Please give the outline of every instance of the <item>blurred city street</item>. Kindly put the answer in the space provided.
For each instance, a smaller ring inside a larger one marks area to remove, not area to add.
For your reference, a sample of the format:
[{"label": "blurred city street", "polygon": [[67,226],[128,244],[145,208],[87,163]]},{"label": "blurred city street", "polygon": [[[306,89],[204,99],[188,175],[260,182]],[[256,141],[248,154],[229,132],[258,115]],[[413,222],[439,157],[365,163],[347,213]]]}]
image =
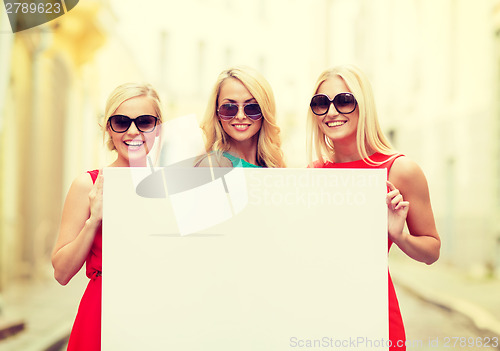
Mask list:
[{"label": "blurred city street", "polygon": [[[494,347],[495,339],[498,335],[491,332],[478,329],[469,317],[464,315],[445,306],[440,306],[427,300],[423,300],[422,297],[416,294],[412,290],[408,290],[400,286],[396,285],[400,305],[405,323],[407,338],[407,351],[431,351],[445,349],[455,344],[457,337],[459,340],[454,349],[466,351],[471,350],[480,350],[482,348],[477,341],[479,339],[485,345],[490,339],[488,349],[493,350],[500,350],[500,346]],[[474,339],[474,344],[471,346],[466,342]],[[461,346],[460,344],[464,338],[466,346]]]},{"label": "blurred city street", "polygon": [[3,309],[0,318],[0,330],[13,323],[21,321],[25,323],[24,329],[16,334],[0,341],[0,351],[17,351],[21,350],[32,351],[56,351],[60,345],[65,343],[71,329],[76,313],[80,299],[83,293],[88,280],[81,270],[68,285],[63,287],[53,279],[49,279],[17,285],[11,289],[3,297]]},{"label": "blurred city street", "polygon": [[[495,278],[473,277],[450,267],[445,263],[439,261],[430,266],[412,261],[399,252],[391,257],[390,269],[396,288],[406,330],[408,344],[408,351],[425,350],[425,351],[452,348],[459,350],[480,350],[485,349],[500,350],[500,300],[497,295],[500,290],[500,280]],[[478,344],[478,338],[484,344],[489,340],[489,346]],[[467,343],[473,341],[472,345]]]}]

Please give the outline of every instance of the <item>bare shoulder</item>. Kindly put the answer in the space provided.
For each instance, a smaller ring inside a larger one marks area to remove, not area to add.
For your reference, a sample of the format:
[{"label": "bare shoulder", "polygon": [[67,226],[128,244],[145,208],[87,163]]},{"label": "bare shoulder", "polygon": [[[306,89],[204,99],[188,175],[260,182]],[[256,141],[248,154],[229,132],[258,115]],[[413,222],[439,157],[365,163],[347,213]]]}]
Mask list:
[{"label": "bare shoulder", "polygon": [[[83,227],[83,224],[89,215],[90,203],[89,194],[93,186],[93,181],[89,173],[83,173],[75,178],[67,194],[63,209],[61,224],[61,233],[66,233],[67,227],[75,226],[79,228]],[[71,235],[78,232],[76,231],[70,230]]]},{"label": "bare shoulder", "polygon": [[222,156],[210,156],[208,155],[202,159],[197,165],[199,167],[232,167],[232,165],[231,161],[227,158],[221,155]]},{"label": "bare shoulder", "polygon": [[92,188],[93,186],[93,182],[91,177],[89,173],[86,172],[79,175],[75,178],[71,185],[69,193],[76,193],[78,194],[83,193],[88,194]]},{"label": "bare shoulder", "polygon": [[389,176],[389,180],[398,187],[404,188],[409,186],[414,187],[423,186],[427,187],[427,181],[424,173],[420,166],[416,162],[409,158],[405,156],[401,156],[396,159],[393,164],[390,170]]},{"label": "bare shoulder", "polygon": [[211,167],[212,165],[210,160],[208,159],[210,158],[206,156],[201,159],[196,165],[196,167]]}]

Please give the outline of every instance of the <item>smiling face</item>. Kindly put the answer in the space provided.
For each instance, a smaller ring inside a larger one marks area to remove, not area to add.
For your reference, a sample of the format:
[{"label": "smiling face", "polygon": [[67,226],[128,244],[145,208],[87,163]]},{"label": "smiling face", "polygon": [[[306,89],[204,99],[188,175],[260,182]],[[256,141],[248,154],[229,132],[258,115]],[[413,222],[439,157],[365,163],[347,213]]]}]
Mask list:
[{"label": "smiling face", "polygon": [[[127,131],[120,133],[114,132],[107,124],[107,131],[115,147],[118,154],[118,159],[111,165],[117,167],[142,166],[146,166],[146,156],[154,145],[155,139],[159,132],[159,126],[156,127],[154,131],[147,133],[140,132],[134,123],[131,124]],[[113,115],[123,115],[128,117],[134,119],[142,115],[149,115],[156,116],[154,105],[149,97],[145,96],[138,96],[127,100],[120,104]]]},{"label": "smiling face", "polygon": [[[339,142],[346,143],[356,143],[356,134],[359,117],[359,112],[358,107],[352,112],[348,114],[340,114],[337,110],[331,103],[327,114],[320,116],[315,116],[316,120],[322,131],[335,144]],[[332,76],[323,82],[319,87],[316,94],[326,94],[331,100],[339,93],[351,92],[345,83],[343,79],[338,76]]]},{"label": "smiling face", "polygon": [[219,118],[223,129],[230,138],[230,142],[231,144],[248,142],[257,140],[259,131],[261,127],[263,118],[256,121],[249,119],[244,113],[242,104],[249,103],[257,103],[256,99],[251,94],[242,82],[234,78],[227,78],[221,85],[219,95],[217,108],[226,103],[240,104],[238,112],[235,117],[228,121]]}]

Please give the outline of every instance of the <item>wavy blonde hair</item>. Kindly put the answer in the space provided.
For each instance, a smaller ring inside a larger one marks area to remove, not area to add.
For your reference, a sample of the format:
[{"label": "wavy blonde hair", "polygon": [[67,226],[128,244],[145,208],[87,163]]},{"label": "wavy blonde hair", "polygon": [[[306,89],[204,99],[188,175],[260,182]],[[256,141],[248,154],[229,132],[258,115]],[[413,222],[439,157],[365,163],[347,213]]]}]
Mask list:
[{"label": "wavy blonde hair", "polygon": [[240,81],[248,90],[258,103],[262,111],[263,117],[262,125],[258,135],[257,152],[256,158],[258,165],[273,168],[285,167],[284,157],[281,148],[280,129],[276,123],[276,109],[274,96],[271,87],[265,78],[258,72],[250,67],[242,66],[238,66],[223,71],[219,75],[209,98],[208,105],[201,126],[204,132],[206,138],[205,143],[206,152],[220,154],[225,151],[229,150],[230,146],[226,132],[224,131],[217,115],[218,101],[221,86],[224,81],[229,78],[234,78]]},{"label": "wavy blonde hair", "polygon": [[[378,120],[372,88],[368,79],[364,73],[357,67],[353,65],[342,65],[328,69],[321,73],[316,83],[313,95],[317,94],[319,88],[323,82],[332,77],[338,76],[343,80],[357,101],[359,115],[356,139],[358,153],[371,164],[379,164],[369,158],[369,154],[370,150],[387,155],[394,155],[396,152],[389,141],[382,132]],[[332,141],[324,134],[319,125],[316,117],[309,107],[307,121],[307,151],[309,164],[311,164],[314,152],[319,161],[324,162],[324,157],[329,161],[334,161],[335,150]]]},{"label": "wavy blonde hair", "polygon": [[150,84],[134,83],[125,83],[115,88],[110,94],[106,103],[103,127],[103,139],[109,150],[115,150],[116,148],[107,132],[108,120],[115,112],[121,104],[125,101],[135,97],[145,96],[150,98],[157,117],[159,120],[158,124],[163,123],[163,110],[158,93]]}]

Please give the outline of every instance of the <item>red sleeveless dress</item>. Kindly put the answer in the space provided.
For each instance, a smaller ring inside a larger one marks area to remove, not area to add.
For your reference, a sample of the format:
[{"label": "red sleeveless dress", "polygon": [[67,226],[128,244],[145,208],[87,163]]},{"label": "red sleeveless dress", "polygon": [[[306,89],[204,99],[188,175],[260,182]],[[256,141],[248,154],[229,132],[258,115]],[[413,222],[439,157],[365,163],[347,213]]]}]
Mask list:
[{"label": "red sleeveless dress", "polygon": [[[390,351],[399,351],[406,350],[405,343],[406,338],[404,326],[395,290],[389,272],[388,283],[388,290],[389,322],[389,337],[391,344]],[[333,163],[328,161],[325,163],[314,162],[314,168],[386,168],[388,174],[395,159],[403,155],[399,154],[391,156],[376,153],[369,157],[373,161],[382,163],[377,165],[368,164],[363,160],[354,161],[345,163]],[[392,242],[389,238],[388,241],[388,251],[391,249]]]},{"label": "red sleeveless dress", "polygon": [[[102,270],[102,231],[100,228],[96,235],[90,251],[86,260],[86,275],[90,280],[80,303],[75,321],[70,336],[67,351],[96,351],[101,350],[101,306],[102,278],[101,274]],[[88,171],[94,183],[95,183],[99,170]]]}]

